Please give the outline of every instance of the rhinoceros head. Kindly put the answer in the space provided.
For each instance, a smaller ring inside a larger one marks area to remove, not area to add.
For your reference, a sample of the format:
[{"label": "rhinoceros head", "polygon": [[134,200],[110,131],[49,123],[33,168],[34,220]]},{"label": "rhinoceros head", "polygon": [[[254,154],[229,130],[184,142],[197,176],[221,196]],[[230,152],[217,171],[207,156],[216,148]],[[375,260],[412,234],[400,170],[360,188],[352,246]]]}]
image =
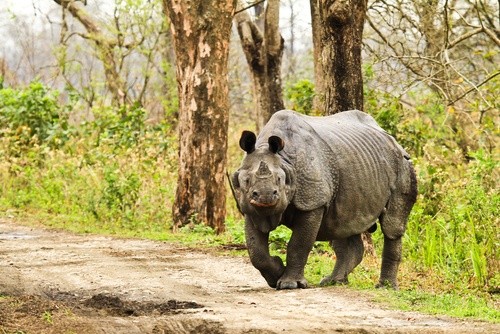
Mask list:
[{"label": "rhinoceros head", "polygon": [[[284,142],[280,137],[274,136],[270,136],[268,140],[268,145],[255,147],[256,141],[256,137],[254,133],[249,131],[243,131],[239,144],[242,149],[247,153],[240,167],[232,176],[232,182],[234,189],[234,193],[240,209],[244,214],[252,216],[256,215],[261,217],[280,216],[284,211],[290,202],[291,188],[291,178],[290,171],[284,168],[282,159],[278,154],[284,147]],[[260,230],[271,230],[277,227],[278,222],[272,222],[272,226],[264,227]]]}]

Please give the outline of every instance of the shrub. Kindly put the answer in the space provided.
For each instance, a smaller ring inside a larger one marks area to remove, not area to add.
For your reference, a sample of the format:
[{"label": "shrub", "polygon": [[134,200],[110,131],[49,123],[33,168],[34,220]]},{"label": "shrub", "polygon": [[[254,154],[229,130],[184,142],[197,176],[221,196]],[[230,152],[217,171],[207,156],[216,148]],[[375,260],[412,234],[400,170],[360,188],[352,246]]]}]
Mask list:
[{"label": "shrub", "polygon": [[289,85],[286,89],[285,94],[286,98],[290,101],[291,105],[291,109],[304,114],[309,115],[313,114],[313,100],[315,95],[314,92],[314,85],[311,81],[307,80],[300,80],[295,83]]},{"label": "shrub", "polygon": [[31,83],[28,87],[22,89],[0,88],[0,136],[11,137],[13,145],[22,147],[45,143],[55,147],[61,146],[69,137],[70,132],[69,130],[67,109],[60,106],[58,102],[59,92],[56,90],[49,90],[44,85],[36,81]]}]

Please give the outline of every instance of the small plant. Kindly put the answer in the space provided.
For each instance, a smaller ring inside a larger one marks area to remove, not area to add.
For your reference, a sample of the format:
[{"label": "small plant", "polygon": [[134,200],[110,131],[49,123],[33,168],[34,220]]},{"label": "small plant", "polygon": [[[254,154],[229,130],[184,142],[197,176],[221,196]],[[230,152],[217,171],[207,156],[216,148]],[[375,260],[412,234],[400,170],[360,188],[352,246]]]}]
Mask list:
[{"label": "small plant", "polygon": [[281,224],[278,228],[271,232],[269,237],[270,247],[272,249],[285,251],[289,240],[291,236],[291,230],[288,228],[282,225]]},{"label": "small plant", "polygon": [[136,173],[132,172],[122,172],[115,163],[105,167],[104,174],[105,185],[103,192],[102,200],[106,205],[108,209],[117,209],[122,212],[126,212],[128,210],[133,210],[139,198],[139,192],[141,185],[140,179]]},{"label": "small plant", "polygon": [[185,225],[178,230],[183,233],[192,233],[196,234],[200,236],[215,236],[215,232],[214,229],[209,226],[205,225],[197,220],[195,217],[192,217],[189,224]]},{"label": "small plant", "polygon": [[48,324],[52,325],[53,323],[53,316],[51,312],[49,311],[45,311],[42,316],[42,319],[48,323]]}]

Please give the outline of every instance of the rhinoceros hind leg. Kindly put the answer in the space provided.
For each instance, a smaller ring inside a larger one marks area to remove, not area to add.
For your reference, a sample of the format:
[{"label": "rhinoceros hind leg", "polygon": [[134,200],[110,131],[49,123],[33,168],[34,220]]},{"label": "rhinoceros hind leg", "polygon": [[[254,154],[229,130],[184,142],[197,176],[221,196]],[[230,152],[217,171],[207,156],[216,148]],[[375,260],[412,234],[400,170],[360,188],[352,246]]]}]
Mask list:
[{"label": "rhinoceros hind leg", "polygon": [[390,287],[396,290],[398,289],[397,280],[397,275],[398,269],[401,259],[401,248],[402,242],[400,237],[396,239],[391,239],[384,235],[384,245],[382,257],[382,265],[380,278],[379,283],[375,286],[378,288]]},{"label": "rhinoceros hind leg", "polygon": [[345,239],[335,240],[330,241],[333,249],[334,249],[337,259],[332,274],[322,279],[319,285],[347,284],[348,282],[348,276],[361,261],[363,257],[364,249],[363,243],[360,235],[358,234]]},{"label": "rhinoceros hind leg", "polygon": [[413,204],[413,200],[412,195],[399,194],[395,193],[390,199],[388,203],[386,212],[379,217],[380,223],[384,237],[384,244],[382,256],[382,265],[379,283],[376,287],[391,287],[397,290],[397,274],[399,265],[401,260],[402,246],[402,237],[405,233],[408,217]]}]

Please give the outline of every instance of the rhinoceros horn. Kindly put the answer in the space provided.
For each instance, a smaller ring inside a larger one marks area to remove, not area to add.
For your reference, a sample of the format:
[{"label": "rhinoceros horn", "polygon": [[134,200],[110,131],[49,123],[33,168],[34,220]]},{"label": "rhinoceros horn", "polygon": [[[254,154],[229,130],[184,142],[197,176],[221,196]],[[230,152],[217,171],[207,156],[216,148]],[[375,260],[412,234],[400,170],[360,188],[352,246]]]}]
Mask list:
[{"label": "rhinoceros horn", "polygon": [[258,169],[256,174],[257,176],[262,178],[271,176],[272,174],[272,173],[268,166],[266,162],[262,161],[261,161]]}]

